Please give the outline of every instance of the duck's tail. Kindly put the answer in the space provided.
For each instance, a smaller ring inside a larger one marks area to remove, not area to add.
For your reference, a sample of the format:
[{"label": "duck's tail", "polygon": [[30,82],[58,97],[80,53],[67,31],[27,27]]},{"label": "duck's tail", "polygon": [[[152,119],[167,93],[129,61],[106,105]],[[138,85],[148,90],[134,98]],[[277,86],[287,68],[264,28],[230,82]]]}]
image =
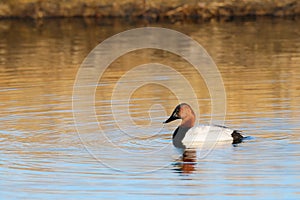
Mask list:
[{"label": "duck's tail", "polygon": [[242,142],[245,137],[241,135],[241,132],[236,130],[234,130],[231,135],[233,139],[233,143],[231,144],[237,144]]}]

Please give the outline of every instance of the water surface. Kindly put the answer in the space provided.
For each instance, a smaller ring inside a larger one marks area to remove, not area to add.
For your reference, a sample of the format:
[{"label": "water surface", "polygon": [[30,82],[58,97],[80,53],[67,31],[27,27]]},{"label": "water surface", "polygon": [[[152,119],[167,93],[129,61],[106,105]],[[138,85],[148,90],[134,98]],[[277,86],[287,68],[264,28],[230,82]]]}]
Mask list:
[{"label": "water surface", "polygon": [[[82,127],[86,130],[84,134],[78,133],[73,119],[72,104],[73,87],[80,64],[94,47],[108,37],[131,28],[144,27],[144,23],[71,19],[57,19],[59,20],[29,21],[8,20],[0,21],[0,153],[1,199],[135,199],[139,198],[152,199],[156,198],[163,199],[295,199],[299,198],[300,176],[299,168],[300,136],[299,122],[300,118],[300,21],[285,19],[263,19],[226,22],[214,22],[201,24],[185,23],[173,25],[168,23],[152,24],[151,26],[170,28],[182,32],[200,43],[208,52],[217,65],[226,89],[226,102],[220,100],[219,104],[226,104],[226,125],[243,131],[244,135],[251,135],[252,139],[236,146],[229,144],[219,144],[205,156],[201,150],[188,152],[185,156],[189,162],[183,162],[182,154],[171,145],[171,136],[178,123],[174,122],[166,127],[161,124],[168,116],[179,102],[176,96],[188,96],[187,91],[174,76],[159,70],[141,71],[139,78],[127,80],[129,85],[133,87],[143,83],[141,78],[154,74],[157,80],[166,80],[178,87],[179,91],[177,95],[167,88],[154,83],[144,85],[131,93],[129,100],[121,97],[128,95],[128,91],[119,91],[117,98],[111,98],[117,82],[133,67],[149,63],[161,63],[175,69],[189,81],[195,91],[200,112],[199,123],[209,123],[211,118],[211,101],[209,91],[202,75],[197,74],[194,68],[181,57],[165,51],[150,49],[134,51],[120,57],[109,66],[97,84],[95,95],[95,112],[98,122],[94,122],[100,128],[95,130],[91,124],[80,123],[76,125]],[[117,124],[111,109],[111,104],[120,105],[116,111],[121,124]],[[189,46],[179,43],[178,48],[188,52]],[[130,116],[123,109],[129,106]]]}]

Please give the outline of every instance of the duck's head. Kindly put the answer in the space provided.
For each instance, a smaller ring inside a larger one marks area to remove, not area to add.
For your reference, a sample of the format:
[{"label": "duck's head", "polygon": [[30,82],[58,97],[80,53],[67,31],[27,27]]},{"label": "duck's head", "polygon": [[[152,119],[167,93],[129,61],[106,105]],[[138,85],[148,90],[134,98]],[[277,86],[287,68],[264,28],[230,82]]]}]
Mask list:
[{"label": "duck's head", "polygon": [[194,126],[195,120],[195,115],[192,109],[189,105],[185,103],[180,103],[182,104],[177,105],[170,117],[163,123],[168,123],[175,120],[180,119],[182,119],[182,121],[181,125],[193,127],[191,126]]}]

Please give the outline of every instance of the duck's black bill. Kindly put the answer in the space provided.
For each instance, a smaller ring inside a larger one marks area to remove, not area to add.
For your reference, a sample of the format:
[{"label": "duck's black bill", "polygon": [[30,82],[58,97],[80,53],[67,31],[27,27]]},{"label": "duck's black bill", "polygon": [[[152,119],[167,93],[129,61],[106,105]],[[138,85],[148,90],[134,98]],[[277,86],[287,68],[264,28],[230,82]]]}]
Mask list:
[{"label": "duck's black bill", "polygon": [[180,119],[177,114],[176,112],[173,112],[171,116],[164,122],[162,123],[168,123],[175,120]]}]

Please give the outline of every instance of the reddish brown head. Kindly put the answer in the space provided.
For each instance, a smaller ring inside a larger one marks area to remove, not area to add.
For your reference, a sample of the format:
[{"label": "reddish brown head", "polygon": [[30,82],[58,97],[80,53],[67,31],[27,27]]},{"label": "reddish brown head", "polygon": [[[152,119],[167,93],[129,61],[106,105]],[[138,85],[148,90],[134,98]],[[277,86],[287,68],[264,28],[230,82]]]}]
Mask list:
[{"label": "reddish brown head", "polygon": [[181,103],[175,108],[172,114],[164,123],[168,123],[177,119],[182,119],[181,125],[179,126],[189,127],[193,127],[195,123],[195,116],[194,112],[191,107],[187,104],[185,103]]}]

